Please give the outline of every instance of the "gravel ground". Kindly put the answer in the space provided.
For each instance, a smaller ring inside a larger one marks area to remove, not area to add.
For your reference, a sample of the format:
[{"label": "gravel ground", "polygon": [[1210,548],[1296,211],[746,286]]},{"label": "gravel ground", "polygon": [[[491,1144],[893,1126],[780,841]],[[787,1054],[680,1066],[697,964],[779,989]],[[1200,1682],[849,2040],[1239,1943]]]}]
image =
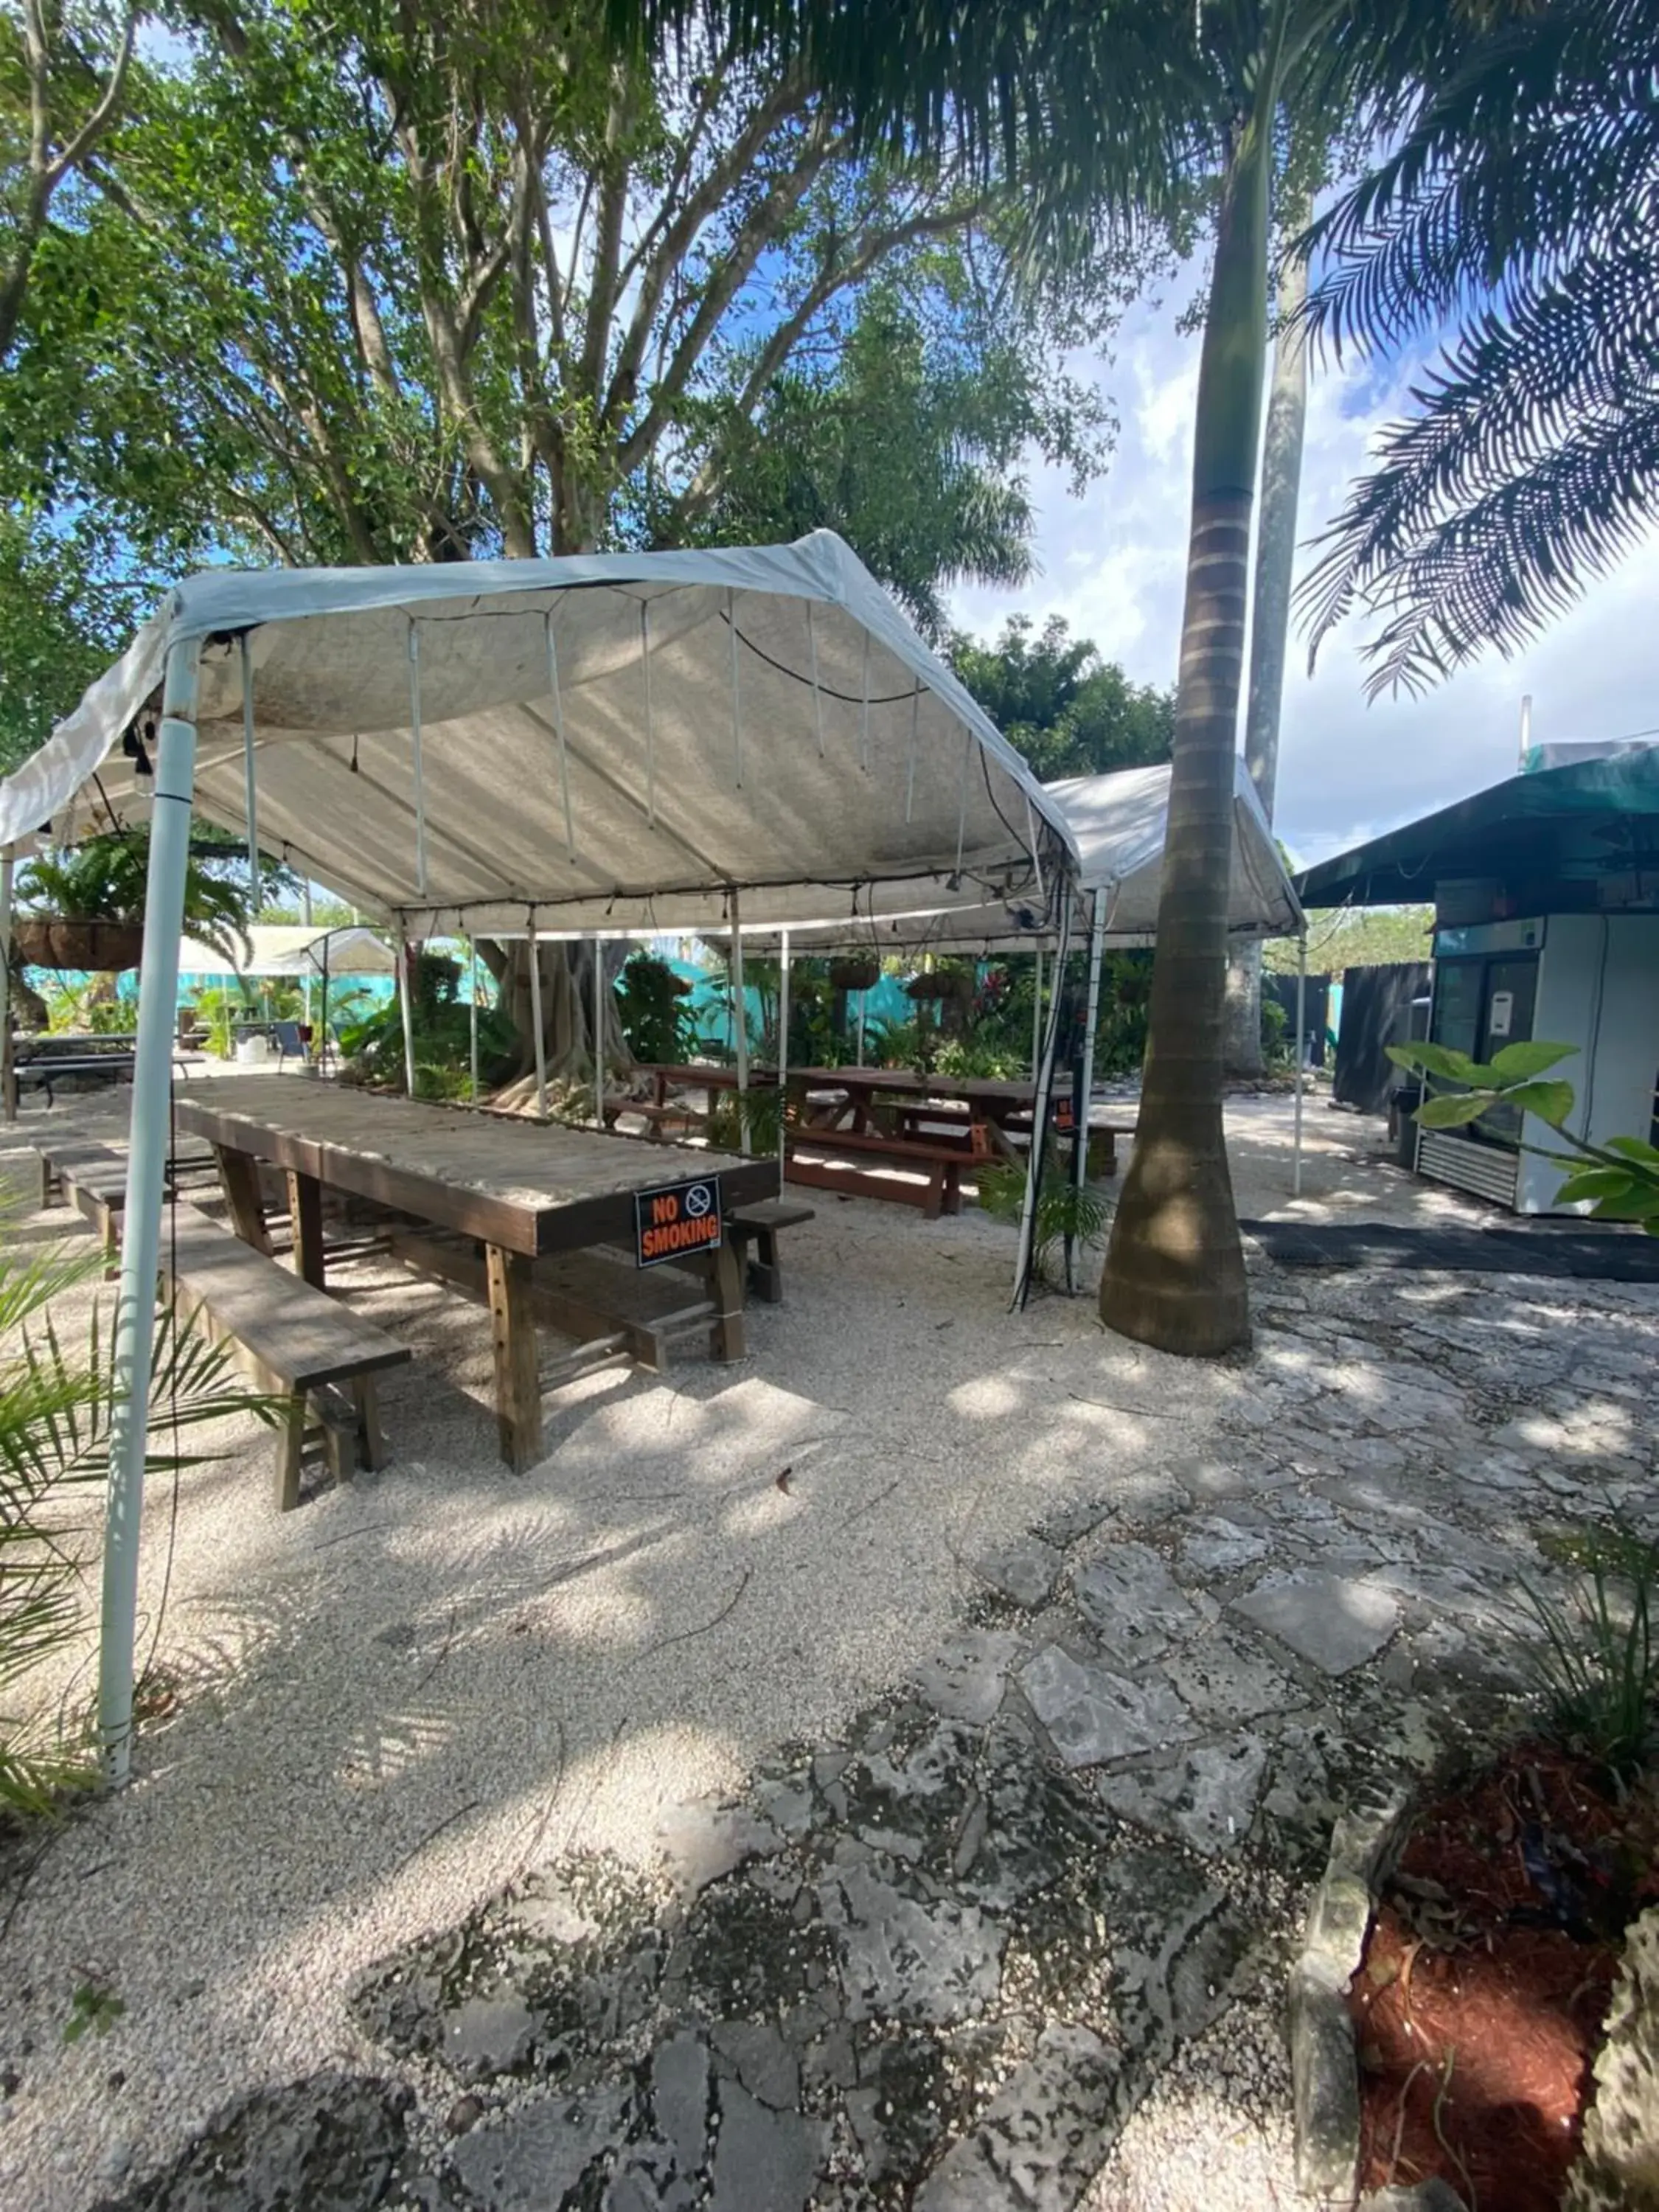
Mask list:
[{"label": "gravel ground", "polygon": [[[551,1401],[544,1462],[516,1478],[496,1458],[487,1318],[439,1290],[371,1261],[339,1271],[347,1298],[416,1350],[382,1393],[391,1468],[280,1516],[271,1506],[269,1440],[239,1427],[218,1462],[182,1476],[147,1500],[140,1648],[179,1693],[173,1717],[144,1733],[131,1792],[90,1806],[9,1872],[0,1995],[0,2200],[13,2212],[70,2212],[171,2151],[234,2090],[326,2066],[373,2063],[340,1999],[349,1976],[398,1946],[457,1921],[519,1869],[579,1845],[650,1863],[660,1818],[680,1800],[737,1785],[771,1747],[831,1729],[934,1651],[974,1591],[967,1561],[1128,1470],[1218,1444],[1248,1419],[1249,1369],[1175,1361],[1101,1334],[1090,1301],[1044,1298],[1009,1316],[1010,1232],[975,1212],[930,1224],[909,1211],[820,1195],[817,1219],[786,1242],[787,1304],[752,1309],[748,1360],[724,1369],[693,1355],[666,1382],[611,1372]],[[1267,1992],[1193,2046],[1137,2118],[1089,2201],[1093,2212],[1274,2203],[1284,2189],[1285,2081]],[[1289,1202],[1289,1102],[1243,1101],[1232,1115],[1240,1212],[1404,1219],[1466,1211],[1376,1165],[1377,1127],[1310,1104],[1305,1197]],[[77,1988],[102,1986],[125,2008],[106,2033],[62,2042]],[[45,1693],[74,1712],[90,1693],[91,1636]],[[35,1226],[69,1235],[79,1225],[59,1212]]]}]

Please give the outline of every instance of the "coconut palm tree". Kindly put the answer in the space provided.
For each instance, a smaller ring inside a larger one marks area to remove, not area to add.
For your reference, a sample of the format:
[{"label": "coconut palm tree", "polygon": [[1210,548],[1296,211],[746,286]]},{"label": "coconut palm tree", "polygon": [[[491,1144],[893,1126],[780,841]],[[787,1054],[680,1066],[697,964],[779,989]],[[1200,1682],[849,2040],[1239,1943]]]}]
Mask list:
[{"label": "coconut palm tree", "polygon": [[1554,0],[1508,21],[1422,98],[1395,152],[1313,227],[1310,244],[1325,260],[1309,310],[1316,339],[1393,349],[1454,333],[1412,394],[1413,411],[1382,438],[1377,465],[1353,489],[1302,591],[1315,641],[1358,608],[1384,616],[1369,647],[1371,690],[1425,688],[1494,643],[1507,653],[1532,637],[1642,535],[1659,507],[1659,257],[1653,216],[1659,188],[1659,6],[1652,0]]},{"label": "coconut palm tree", "polygon": [[741,41],[802,58],[814,81],[848,104],[871,143],[941,147],[1012,173],[1028,196],[1034,252],[1062,264],[1080,229],[1178,218],[1200,204],[1212,209],[1213,261],[1200,357],[1186,593],[1180,655],[1170,812],[1140,1126],[1103,1276],[1101,1314],[1115,1329],[1175,1352],[1219,1354],[1248,1333],[1248,1298],[1221,1123],[1231,811],[1264,380],[1272,189],[1290,118],[1366,115],[1377,131],[1398,126],[1419,82],[1443,80],[1507,0],[613,0],[616,14],[657,35],[708,9]]}]

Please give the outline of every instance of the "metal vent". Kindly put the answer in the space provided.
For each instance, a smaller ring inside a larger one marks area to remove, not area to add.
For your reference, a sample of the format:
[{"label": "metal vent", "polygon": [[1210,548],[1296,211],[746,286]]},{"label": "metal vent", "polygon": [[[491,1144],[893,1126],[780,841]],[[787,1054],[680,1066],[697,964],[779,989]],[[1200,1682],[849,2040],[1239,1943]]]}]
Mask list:
[{"label": "metal vent", "polygon": [[1417,1161],[1419,1174],[1515,1209],[1520,1164],[1518,1154],[1439,1132],[1422,1132]]}]

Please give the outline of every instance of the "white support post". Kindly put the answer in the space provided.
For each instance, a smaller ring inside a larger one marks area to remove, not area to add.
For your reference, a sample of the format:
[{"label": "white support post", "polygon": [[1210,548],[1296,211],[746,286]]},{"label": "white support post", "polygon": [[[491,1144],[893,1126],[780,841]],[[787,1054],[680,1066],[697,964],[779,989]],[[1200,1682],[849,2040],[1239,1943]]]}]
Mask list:
[{"label": "white support post", "polygon": [[537,1108],[538,1115],[545,1117],[548,1110],[547,1103],[544,1036],[539,951],[533,908],[527,917],[527,947],[535,1064]]},{"label": "white support post", "polygon": [[861,1068],[865,1064],[866,1023],[868,992],[862,989],[858,994],[858,1006],[856,1025],[855,1065]]},{"label": "white support post", "polygon": [[544,620],[544,633],[550,696],[557,754],[560,789],[568,858],[574,862],[575,854],[568,760],[552,610],[549,609]]},{"label": "white support post", "polygon": [[427,846],[423,782],[422,721],[418,624],[411,619],[410,631],[411,757],[416,832],[416,874],[417,893],[424,899],[428,890]]},{"label": "white support post", "polygon": [[744,781],[743,736],[738,643],[734,590],[728,588],[726,598],[730,650],[730,670],[736,787],[741,789]]},{"label": "white support post", "polygon": [[170,1133],[170,1103],[179,964],[194,781],[199,640],[174,642],[167,652],[154,787],[119,1287],[116,1312],[102,1593],[99,1686],[99,1736],[106,1778],[118,1788],[131,1775],[137,1588],[161,1231]]},{"label": "white support post", "polygon": [[815,738],[819,759],[825,757],[822,708],[822,697],[819,684],[814,602],[808,599],[805,607]]},{"label": "white support post", "polygon": [[470,1099],[476,1105],[480,1093],[478,1019],[478,965],[475,937],[469,932],[466,939],[468,956],[469,1006]]},{"label": "white support post", "polygon": [[650,603],[648,599],[641,602],[641,636],[644,693],[647,826],[655,827],[655,780],[654,726],[651,667]]},{"label": "white support post", "polygon": [[922,687],[919,683],[913,687],[911,696],[912,704],[906,778],[905,819],[908,825],[913,818],[915,784],[919,740],[919,714]]},{"label": "white support post", "polygon": [[594,1065],[594,1126],[602,1131],[605,1127],[604,1099],[605,1030],[605,940],[596,937],[592,945],[592,1038]]},{"label": "white support post", "polygon": [[867,773],[870,764],[870,735],[871,637],[866,627],[863,639],[860,719],[860,766]]},{"label": "white support post", "polygon": [[[313,1016],[312,964],[308,941],[303,979],[303,1019],[308,1030],[311,1026]],[[301,876],[301,901],[302,920],[308,928],[313,922],[312,887],[307,872]]]},{"label": "white support post", "polygon": [[788,1049],[791,951],[789,930],[784,928],[781,937],[779,1030],[778,1034],[776,1078],[779,1103],[778,1151],[779,1154],[780,1194],[781,1197],[786,1166],[786,1133],[787,1075],[789,1054]]},{"label": "white support post", "polygon": [[15,848],[9,844],[0,854],[0,1116],[8,1124],[16,1121],[17,1103],[10,997],[10,962]]},{"label": "white support post", "polygon": [[411,969],[414,961],[410,943],[399,929],[399,988],[404,1040],[404,1060],[407,1094],[412,1100],[416,1092],[416,1070]]},{"label": "white support post", "polygon": [[251,920],[259,907],[259,881],[254,702],[250,637],[245,630],[240,639],[241,672],[244,753],[245,811],[247,843],[249,915]]},{"label": "white support post", "polygon": [[1297,1000],[1297,1036],[1294,1057],[1293,1158],[1292,1196],[1299,1198],[1302,1190],[1304,1036],[1307,943],[1305,927],[1298,939],[1298,960]]},{"label": "white support post", "polygon": [[[1090,1115],[1107,900],[1105,889],[1097,889],[1093,895],[1087,992],[1082,1054],[1079,1118],[1073,1137],[1073,1182],[1074,1188],[1080,1194],[1086,1182]],[[1069,1236],[1066,1241],[1066,1274],[1068,1291],[1076,1291],[1073,1240]]]},{"label": "white support post", "polygon": [[1036,1083],[1041,1061],[1042,1025],[1043,958],[1041,945],[1034,948],[1035,968],[1031,1060],[1031,1079]]},{"label": "white support post", "polygon": [[731,915],[732,932],[732,953],[730,969],[741,1149],[747,1154],[750,1148],[750,1134],[748,1106],[749,1071],[746,1012],[739,896],[734,886],[731,895]]}]

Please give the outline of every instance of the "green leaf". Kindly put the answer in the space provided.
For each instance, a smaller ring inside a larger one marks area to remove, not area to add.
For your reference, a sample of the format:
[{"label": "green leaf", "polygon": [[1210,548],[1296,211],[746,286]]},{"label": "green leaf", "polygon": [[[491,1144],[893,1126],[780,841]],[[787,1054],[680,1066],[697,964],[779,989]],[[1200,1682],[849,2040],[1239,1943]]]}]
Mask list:
[{"label": "green leaf", "polygon": [[1659,1148],[1635,1137],[1620,1136],[1607,1139],[1604,1149],[1650,1168],[1659,1170]]},{"label": "green leaf", "polygon": [[1466,1092],[1452,1095],[1441,1095],[1427,1098],[1419,1109],[1415,1117],[1421,1126],[1431,1128],[1449,1128],[1472,1122],[1497,1103],[1492,1094],[1485,1092]]},{"label": "green leaf", "polygon": [[1556,1127],[1561,1127],[1575,1105],[1574,1086],[1565,1081],[1523,1083],[1504,1091],[1504,1102],[1521,1108]]},{"label": "green leaf", "polygon": [[1503,1047],[1492,1062],[1492,1073],[1501,1085],[1527,1081],[1566,1058],[1577,1055],[1578,1048],[1541,1041],[1519,1042]]},{"label": "green leaf", "polygon": [[1608,1194],[1593,1209],[1593,1218],[1647,1222],[1659,1218],[1659,1189],[1631,1185],[1623,1193]]},{"label": "green leaf", "polygon": [[1389,1048],[1389,1055],[1401,1066],[1418,1068],[1447,1080],[1472,1084],[1479,1082],[1486,1072],[1468,1055],[1442,1046],[1421,1042],[1407,1046]]},{"label": "green leaf", "polygon": [[1615,1169],[1600,1168],[1579,1171],[1568,1178],[1559,1189],[1554,1202],[1559,1205],[1570,1205],[1620,1196],[1631,1187],[1631,1178],[1624,1171]]}]

